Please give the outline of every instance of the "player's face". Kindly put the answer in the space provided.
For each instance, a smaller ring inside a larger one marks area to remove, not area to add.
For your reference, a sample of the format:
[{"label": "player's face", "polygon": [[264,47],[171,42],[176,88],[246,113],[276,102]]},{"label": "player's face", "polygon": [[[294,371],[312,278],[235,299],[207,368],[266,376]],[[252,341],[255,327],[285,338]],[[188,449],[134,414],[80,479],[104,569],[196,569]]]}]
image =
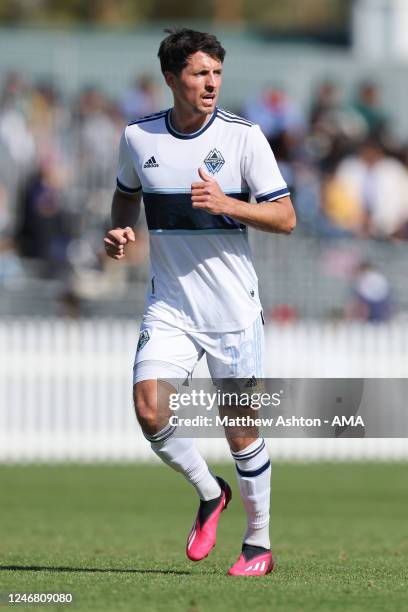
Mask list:
[{"label": "player's face", "polygon": [[181,106],[186,110],[188,109],[196,114],[210,114],[214,111],[222,81],[222,63],[218,60],[200,51],[195,53],[188,58],[187,64],[179,75],[175,75],[171,73],[166,73],[166,82],[172,90],[175,99],[175,103]]}]

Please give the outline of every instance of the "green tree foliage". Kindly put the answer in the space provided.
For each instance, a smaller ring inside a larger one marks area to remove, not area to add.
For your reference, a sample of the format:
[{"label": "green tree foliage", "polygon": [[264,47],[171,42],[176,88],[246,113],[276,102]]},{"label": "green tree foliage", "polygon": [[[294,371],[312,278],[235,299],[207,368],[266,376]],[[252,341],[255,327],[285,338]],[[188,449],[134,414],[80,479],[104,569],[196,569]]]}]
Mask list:
[{"label": "green tree foliage", "polygon": [[189,0],[0,0],[0,22],[4,25],[28,25],[32,24],[51,25],[66,25],[79,24],[132,27],[142,22],[168,22],[169,20],[191,22],[195,20],[215,22],[224,25],[239,23],[270,27],[277,31],[294,30],[314,30],[327,27],[344,27],[348,20],[352,0],[275,0],[210,0],[203,0],[196,2]]},{"label": "green tree foliage", "polygon": [[348,22],[351,4],[350,0],[284,0],[258,0],[254,2],[244,1],[244,19],[253,24],[269,27],[277,31],[283,31],[300,29],[314,31],[320,28],[327,28],[344,27]]}]

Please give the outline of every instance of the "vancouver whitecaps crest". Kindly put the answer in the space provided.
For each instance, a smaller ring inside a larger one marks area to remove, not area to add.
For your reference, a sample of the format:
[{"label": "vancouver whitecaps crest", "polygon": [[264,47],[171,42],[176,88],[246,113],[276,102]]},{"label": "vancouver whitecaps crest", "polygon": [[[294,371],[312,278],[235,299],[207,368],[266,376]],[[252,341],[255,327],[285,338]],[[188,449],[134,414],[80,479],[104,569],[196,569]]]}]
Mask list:
[{"label": "vancouver whitecaps crest", "polygon": [[141,330],[137,347],[137,351],[140,351],[146,344],[149,341],[150,337],[149,331],[146,329],[142,331]]},{"label": "vancouver whitecaps crest", "polygon": [[221,169],[225,162],[221,152],[216,149],[212,149],[207,155],[204,161],[206,167],[211,174],[217,173]]}]

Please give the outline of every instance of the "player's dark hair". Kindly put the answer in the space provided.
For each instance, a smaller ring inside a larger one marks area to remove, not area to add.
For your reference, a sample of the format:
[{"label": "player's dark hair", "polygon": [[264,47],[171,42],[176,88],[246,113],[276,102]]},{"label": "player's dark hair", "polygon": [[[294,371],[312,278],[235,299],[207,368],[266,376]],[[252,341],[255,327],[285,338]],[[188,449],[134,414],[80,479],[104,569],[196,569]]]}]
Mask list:
[{"label": "player's dark hair", "polygon": [[178,75],[187,64],[188,58],[193,54],[200,51],[221,62],[224,62],[225,50],[215,36],[211,34],[200,32],[185,28],[178,29],[166,29],[165,32],[169,34],[160,44],[158,55],[163,73],[168,71]]}]

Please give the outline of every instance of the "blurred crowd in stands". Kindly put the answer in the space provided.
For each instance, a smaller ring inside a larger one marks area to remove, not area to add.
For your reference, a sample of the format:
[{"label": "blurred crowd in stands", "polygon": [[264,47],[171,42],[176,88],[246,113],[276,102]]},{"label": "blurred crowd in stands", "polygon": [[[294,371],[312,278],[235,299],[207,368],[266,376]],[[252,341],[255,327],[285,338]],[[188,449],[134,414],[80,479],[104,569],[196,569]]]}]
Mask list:
[{"label": "blurred crowd in stands", "polygon": [[386,113],[382,107],[379,90],[374,82],[364,82],[358,86],[355,100],[345,105],[334,82],[326,81],[317,88],[308,114],[302,111],[283,91],[272,89],[263,92],[259,97],[248,101],[242,113],[251,120],[261,125],[274,151],[287,182],[291,188],[300,223],[312,232],[326,238],[347,236],[370,237],[382,239],[408,239],[408,158],[406,144],[396,139]]},{"label": "blurred crowd in stands", "polygon": [[[45,278],[67,279],[67,287],[77,271],[81,271],[81,280],[75,290],[89,296],[101,294],[104,281],[100,271],[111,270],[112,262],[106,258],[101,237],[109,225],[110,205],[114,188],[119,137],[126,122],[163,108],[162,89],[148,76],[138,77],[118,100],[112,100],[95,87],[89,86],[72,99],[63,98],[56,84],[45,81],[32,83],[19,73],[10,73],[4,76],[0,91],[0,283],[5,286],[28,273]],[[374,82],[358,83],[354,99],[346,101],[335,81],[326,81],[316,87],[309,109],[300,108],[283,89],[271,87],[246,101],[243,108],[229,108],[260,125],[271,145],[285,179],[290,187],[298,218],[297,234],[329,241],[338,238],[370,238],[382,241],[408,241],[408,144],[400,139],[381,103],[381,93]],[[388,283],[374,263],[359,261],[356,265],[351,282],[353,299],[345,316],[382,321],[392,315]],[[131,263],[145,262],[147,255],[146,235],[142,228],[130,254]],[[381,296],[382,308],[367,306],[366,294]],[[117,265],[113,273],[116,283],[124,282]]]}]

